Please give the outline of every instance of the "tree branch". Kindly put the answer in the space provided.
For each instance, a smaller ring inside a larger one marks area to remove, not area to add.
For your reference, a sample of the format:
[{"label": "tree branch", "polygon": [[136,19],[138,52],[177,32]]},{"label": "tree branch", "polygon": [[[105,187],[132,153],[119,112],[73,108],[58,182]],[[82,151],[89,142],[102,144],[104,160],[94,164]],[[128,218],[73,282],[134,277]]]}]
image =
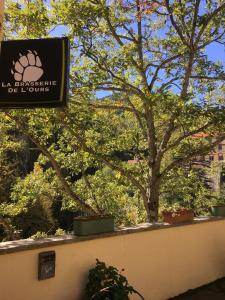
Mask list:
[{"label": "tree branch", "polygon": [[225,134],[224,134],[218,138],[212,143],[211,143],[206,147],[198,149],[195,151],[185,156],[172,161],[172,163],[171,163],[161,172],[160,177],[163,178],[169,171],[178,166],[181,165],[192,158],[193,158],[197,155],[206,154],[213,148],[217,145],[222,141],[225,139]]},{"label": "tree branch", "polygon": [[183,99],[187,96],[187,93],[190,81],[190,78],[192,71],[194,60],[194,49],[190,49],[189,57],[184,78],[182,86],[181,95],[180,97]]},{"label": "tree branch", "polygon": [[90,182],[88,179],[88,178],[84,169],[83,161],[80,162],[81,173],[82,171],[82,176],[84,180],[86,186],[89,191],[90,191],[91,195],[91,196],[95,202],[96,206],[98,210],[101,214],[105,214],[105,213],[99,206],[98,201],[96,197]]},{"label": "tree branch", "polygon": [[149,85],[149,90],[152,91],[155,81],[157,80],[158,74],[160,70],[161,69],[168,63],[180,57],[181,56],[183,55],[181,54],[177,54],[177,55],[170,57],[166,59],[157,67],[155,72]]},{"label": "tree branch", "polygon": [[221,81],[225,80],[225,75],[223,76],[213,77],[205,75],[191,75],[190,78],[193,78],[201,80],[220,80],[218,81],[223,80]]},{"label": "tree branch", "polygon": [[193,48],[194,46],[194,40],[195,32],[197,24],[197,21],[199,9],[200,1],[202,0],[196,0],[195,8],[194,13],[193,21],[192,26],[192,30],[191,35],[190,42],[192,46]]},{"label": "tree branch", "polygon": [[168,146],[164,151],[165,152],[166,152],[171,149],[179,145],[181,141],[185,139],[186,138],[191,137],[193,135],[201,132],[208,128],[211,124],[212,126],[212,122],[210,122],[206,124],[199,128],[195,130],[189,131],[189,132],[184,134],[177,139],[176,141],[169,145]]},{"label": "tree branch", "polygon": [[42,144],[33,136],[26,130],[23,123],[15,117],[10,114],[6,112],[5,113],[6,115],[15,122],[21,131],[31,140],[32,140],[45,156],[48,158],[52,165],[66,193],[80,205],[80,207],[84,209],[88,213],[96,215],[97,213],[94,209],[87,204],[73,191],[72,190],[69,185],[65,179],[63,175],[60,167],[57,162],[48,150],[47,147]]},{"label": "tree branch", "polygon": [[225,3],[223,3],[223,4],[213,11],[208,17],[205,21],[200,31],[196,40],[196,44],[198,43],[202,35],[209,24],[218,13],[220,13],[224,8],[225,10]]},{"label": "tree branch", "polygon": [[172,10],[170,6],[169,0],[165,0],[166,7],[170,17],[171,22],[176,31],[180,38],[183,43],[184,44],[189,47],[190,46],[183,35],[182,31],[181,31],[179,26],[176,22],[173,15]]},{"label": "tree branch", "polygon": [[[73,137],[74,135],[77,139],[78,147],[86,152],[90,154],[98,160],[109,167],[113,170],[117,171],[122,175],[124,176],[137,187],[140,191],[142,195],[144,194],[145,196],[145,190],[144,188],[137,179],[126,170],[117,165],[116,165],[100,154],[96,152],[91,148],[87,146],[82,136],[80,135],[71,128],[66,122],[64,118],[60,115],[58,115],[61,121],[64,126]],[[66,111],[64,109],[63,111],[68,119],[70,119],[70,118]]]}]

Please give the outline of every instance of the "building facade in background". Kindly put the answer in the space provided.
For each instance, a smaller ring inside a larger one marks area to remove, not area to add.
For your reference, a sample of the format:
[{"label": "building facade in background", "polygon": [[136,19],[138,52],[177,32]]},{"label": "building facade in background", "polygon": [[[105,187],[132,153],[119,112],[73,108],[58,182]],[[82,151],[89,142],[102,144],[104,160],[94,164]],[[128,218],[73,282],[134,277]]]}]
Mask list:
[{"label": "building facade in background", "polygon": [[[193,168],[198,169],[205,169],[205,175],[207,183],[215,192],[220,192],[225,185],[225,140],[224,140],[212,149],[208,154],[204,154],[196,156],[192,163]],[[201,133],[194,135],[193,138],[203,138],[207,137],[207,134]]]}]

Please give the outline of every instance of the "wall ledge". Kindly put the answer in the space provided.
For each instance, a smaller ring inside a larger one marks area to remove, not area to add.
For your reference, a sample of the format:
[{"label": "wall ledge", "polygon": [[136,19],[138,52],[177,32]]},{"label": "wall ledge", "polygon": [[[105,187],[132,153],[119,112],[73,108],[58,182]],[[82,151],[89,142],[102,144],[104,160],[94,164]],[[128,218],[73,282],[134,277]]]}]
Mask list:
[{"label": "wall ledge", "polygon": [[36,239],[36,240],[29,238],[30,239],[25,239],[13,241],[4,242],[0,243],[0,255],[8,254],[23,251],[33,250],[36,249],[61,245],[75,243],[97,239],[99,239],[134,233],[157,230],[168,229],[176,227],[180,227],[201,224],[207,222],[224,221],[225,217],[199,217],[195,218],[193,222],[183,223],[171,225],[167,223],[157,223],[153,224],[151,223],[147,223],[139,224],[135,226],[121,228],[117,228],[114,232],[99,234],[95,235],[83,236],[82,237],[73,235],[55,236],[50,237],[46,238]]}]

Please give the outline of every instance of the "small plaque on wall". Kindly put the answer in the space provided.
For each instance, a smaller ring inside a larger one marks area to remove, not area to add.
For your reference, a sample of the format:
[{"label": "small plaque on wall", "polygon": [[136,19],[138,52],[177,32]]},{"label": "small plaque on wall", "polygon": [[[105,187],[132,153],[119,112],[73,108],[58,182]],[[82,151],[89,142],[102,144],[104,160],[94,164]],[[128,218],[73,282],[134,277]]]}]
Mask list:
[{"label": "small plaque on wall", "polygon": [[39,253],[38,262],[38,280],[43,280],[54,277],[55,275],[55,260],[56,256],[55,251],[47,251],[49,252],[45,252]]}]

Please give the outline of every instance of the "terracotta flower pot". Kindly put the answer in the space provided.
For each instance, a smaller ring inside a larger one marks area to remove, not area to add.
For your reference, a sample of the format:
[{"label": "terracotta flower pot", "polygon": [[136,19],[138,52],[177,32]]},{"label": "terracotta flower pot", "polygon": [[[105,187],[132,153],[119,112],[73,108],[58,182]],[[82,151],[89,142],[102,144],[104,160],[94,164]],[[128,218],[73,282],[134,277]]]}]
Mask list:
[{"label": "terracotta flower pot", "polygon": [[191,210],[187,209],[183,209],[175,212],[165,211],[162,212],[163,218],[163,222],[167,223],[172,224],[180,223],[189,222],[193,221],[194,217],[194,212]]},{"label": "terracotta flower pot", "polygon": [[73,230],[75,235],[82,236],[94,234],[110,232],[114,231],[114,217],[112,216],[90,216],[86,217],[78,217],[74,218],[73,223]]}]

